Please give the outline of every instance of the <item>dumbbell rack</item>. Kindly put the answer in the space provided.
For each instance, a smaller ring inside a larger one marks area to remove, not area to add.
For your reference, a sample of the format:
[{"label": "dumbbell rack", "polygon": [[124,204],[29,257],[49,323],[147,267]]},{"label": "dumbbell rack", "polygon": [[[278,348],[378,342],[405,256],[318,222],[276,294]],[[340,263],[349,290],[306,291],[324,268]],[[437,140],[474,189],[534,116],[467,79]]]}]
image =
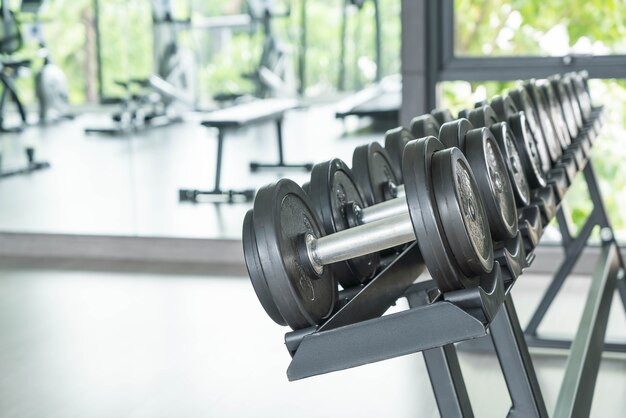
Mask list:
[{"label": "dumbbell rack", "polygon": [[[285,344],[292,357],[287,373],[290,381],[358,366],[418,352],[423,354],[441,417],[474,417],[460,367],[454,342],[487,341],[489,335],[499,361],[512,402],[508,417],[549,417],[527,345],[562,348],[572,346],[553,417],[588,417],[603,349],[626,351],[626,346],[603,344],[613,293],[617,288],[626,309],[626,284],[624,264],[604,207],[589,154],[589,145],[584,133],[590,131],[598,132],[602,110],[596,107],[585,129],[565,154],[546,188],[535,194],[534,204],[522,211],[520,217],[520,233],[509,243],[496,245],[496,263],[493,272],[481,278],[479,287],[440,293],[432,279],[413,284],[425,268],[417,243],[411,244],[371,281],[364,287],[342,291],[337,311],[320,326],[286,333]],[[537,328],[585,246],[595,226],[600,226],[602,245],[579,328],[573,341],[548,340],[537,336]],[[530,266],[534,258],[534,250],[546,226],[555,215],[561,231],[566,257],[533,317],[525,333],[520,324],[510,292],[524,268]],[[567,208],[562,200],[567,190],[566,176],[571,181],[578,171],[583,171],[594,207],[579,235],[574,238],[569,227]],[[382,316],[401,297],[407,297],[410,309]]]}]

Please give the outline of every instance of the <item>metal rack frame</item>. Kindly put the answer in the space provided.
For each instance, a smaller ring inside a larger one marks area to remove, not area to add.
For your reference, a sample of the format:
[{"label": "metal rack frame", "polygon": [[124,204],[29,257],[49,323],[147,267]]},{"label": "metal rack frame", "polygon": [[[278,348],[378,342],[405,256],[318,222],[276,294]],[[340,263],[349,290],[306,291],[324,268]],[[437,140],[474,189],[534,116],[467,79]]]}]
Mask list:
[{"label": "metal rack frame", "polygon": [[[534,203],[538,206],[522,212],[520,220],[520,233],[514,241],[496,247],[496,266],[491,274],[481,278],[479,287],[440,294],[432,280],[413,283],[425,269],[417,243],[413,243],[364,287],[343,292],[336,313],[320,326],[286,333],[285,342],[292,359],[287,371],[289,380],[296,380],[419,352],[423,354],[441,417],[474,417],[458,359],[455,343],[489,336],[499,361],[512,402],[508,417],[549,417],[529,352],[527,341],[547,347],[570,346],[570,342],[554,342],[536,336],[536,328],[562,285],[596,225],[601,227],[602,250],[596,266],[578,330],[572,342],[564,379],[552,417],[588,417],[602,352],[612,346],[603,344],[613,293],[617,288],[625,303],[624,265],[603,204],[588,152],[582,161],[572,158],[564,164],[584,172],[594,208],[580,234],[575,239],[570,232],[566,206],[559,198],[556,182],[550,183],[555,195],[537,194]],[[555,216],[564,235],[563,243],[567,256],[537,311],[534,328],[529,327],[525,334],[520,324],[510,292],[523,268],[529,266],[534,258],[534,249],[545,225]],[[380,316],[401,297],[408,298],[409,310]],[[601,114],[597,108],[587,129],[594,129]],[[573,148],[581,148],[582,137],[574,142]],[[537,213],[542,213],[541,222],[536,222]]]}]

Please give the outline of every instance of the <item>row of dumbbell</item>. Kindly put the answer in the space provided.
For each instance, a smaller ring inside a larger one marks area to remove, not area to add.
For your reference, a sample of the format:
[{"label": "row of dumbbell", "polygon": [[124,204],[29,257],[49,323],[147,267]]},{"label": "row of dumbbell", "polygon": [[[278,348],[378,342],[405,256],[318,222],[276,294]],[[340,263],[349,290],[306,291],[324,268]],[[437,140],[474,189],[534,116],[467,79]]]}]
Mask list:
[{"label": "row of dumbbell", "polygon": [[352,170],[338,158],[313,167],[310,182],[301,187],[286,178],[260,189],[244,221],[243,240],[247,268],[257,295],[266,311],[275,322],[297,329],[322,323],[332,312],[336,304],[338,281],[345,289],[371,280],[385,259],[392,259],[406,244],[417,240],[425,265],[441,290],[448,291],[477,285],[479,278],[494,269],[494,247],[518,237],[518,212],[554,189],[558,183],[570,184],[574,176],[567,167],[585,164],[570,151],[579,147],[587,155],[594,129],[587,129],[582,139],[579,133],[591,118],[593,109],[584,73],[573,73],[539,82],[533,80],[472,110],[463,111],[455,121],[448,111],[437,111],[414,119],[409,130],[399,128],[386,132],[384,149],[378,142],[358,147],[353,154]]}]

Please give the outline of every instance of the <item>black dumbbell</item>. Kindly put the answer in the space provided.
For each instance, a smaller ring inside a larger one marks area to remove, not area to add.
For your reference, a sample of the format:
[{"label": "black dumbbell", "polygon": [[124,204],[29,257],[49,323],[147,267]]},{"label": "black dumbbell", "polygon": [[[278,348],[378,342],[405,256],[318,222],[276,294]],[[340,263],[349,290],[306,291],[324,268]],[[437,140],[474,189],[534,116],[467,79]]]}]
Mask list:
[{"label": "black dumbbell", "polygon": [[417,240],[426,266],[441,290],[446,291],[477,285],[480,276],[491,271],[493,267],[493,249],[486,212],[472,171],[461,151],[455,148],[446,149],[434,136],[409,142],[405,148],[402,165],[406,188],[406,208],[403,214],[391,216],[335,233],[326,235],[308,197],[295,182],[285,179],[260,189],[255,198],[253,211],[244,218],[243,242],[247,267],[256,292],[264,308],[275,321],[297,329],[319,324],[332,313],[337,292],[336,282],[328,265],[362,256]]}]

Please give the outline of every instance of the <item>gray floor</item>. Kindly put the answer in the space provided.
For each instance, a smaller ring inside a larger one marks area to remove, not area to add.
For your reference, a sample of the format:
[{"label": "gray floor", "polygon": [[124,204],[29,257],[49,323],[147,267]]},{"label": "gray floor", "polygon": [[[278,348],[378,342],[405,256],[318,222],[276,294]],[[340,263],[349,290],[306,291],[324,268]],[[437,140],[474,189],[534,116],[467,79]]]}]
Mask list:
[{"label": "gray floor", "polygon": [[[0,414],[2,418],[55,417],[225,417],[230,416],[297,417],[344,416],[375,417],[438,417],[421,355],[413,355],[291,383],[285,377],[289,356],[282,342],[285,329],[272,322],[264,313],[246,277],[212,277],[193,270],[173,270],[163,274],[135,266],[125,270],[118,265],[95,269],[67,265],[25,264],[20,260],[2,259],[0,273]],[[461,360],[476,417],[504,417],[510,403],[496,359],[490,355],[461,353]],[[591,416],[600,418],[623,417],[626,405],[626,358],[609,354],[603,359]],[[589,282],[585,277],[576,277],[568,282],[556,308],[549,312],[543,332],[565,336],[573,335]],[[566,358],[564,353],[532,352],[549,410],[554,406]],[[519,281],[514,296],[522,322],[526,321],[547,283],[547,277],[529,274]],[[614,300],[608,334],[611,340],[626,341],[626,320],[620,301]]]},{"label": "gray floor", "polygon": [[[216,151],[216,131],[199,126],[200,115],[192,115],[187,122],[120,137],[83,134],[84,127],[101,125],[106,122],[102,115],[85,115],[74,120],[44,127],[32,127],[19,134],[2,134],[1,146],[6,168],[24,163],[23,146],[35,144],[39,156],[52,164],[51,170],[0,180],[0,231],[67,234],[213,238],[240,238],[243,215],[250,205],[178,204],[178,188],[213,188]],[[344,125],[334,118],[334,108],[330,106],[317,106],[313,108],[288,113],[285,122],[285,157],[289,162],[322,161],[335,157],[343,158],[350,164],[353,148],[361,143],[383,139],[381,134],[361,134],[344,136]],[[274,126],[269,125],[242,131],[225,140],[222,188],[257,188],[286,175],[301,183],[309,179],[304,172],[270,172],[250,174],[247,164],[253,160],[272,162],[278,157]],[[346,127],[352,131],[355,127],[353,123]]]}]

